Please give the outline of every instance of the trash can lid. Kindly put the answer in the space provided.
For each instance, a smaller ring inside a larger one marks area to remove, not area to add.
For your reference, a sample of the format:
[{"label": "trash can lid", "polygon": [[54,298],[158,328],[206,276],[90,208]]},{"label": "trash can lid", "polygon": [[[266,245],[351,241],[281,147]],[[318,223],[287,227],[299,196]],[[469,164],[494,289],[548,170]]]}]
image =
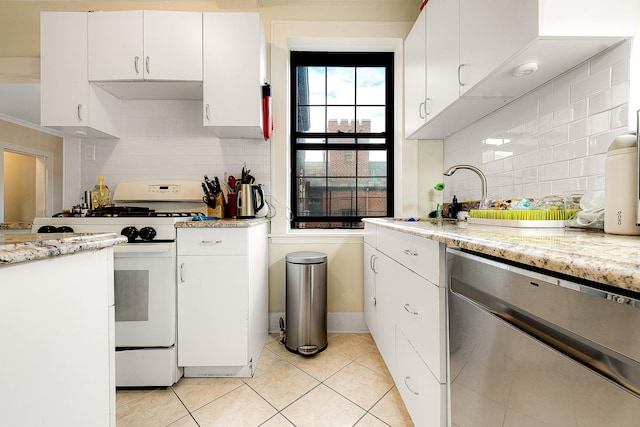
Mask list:
[{"label": "trash can lid", "polygon": [[290,263],[299,264],[313,264],[322,263],[327,261],[327,255],[323,253],[303,251],[304,252],[298,252],[290,253],[286,255],[286,262]]}]

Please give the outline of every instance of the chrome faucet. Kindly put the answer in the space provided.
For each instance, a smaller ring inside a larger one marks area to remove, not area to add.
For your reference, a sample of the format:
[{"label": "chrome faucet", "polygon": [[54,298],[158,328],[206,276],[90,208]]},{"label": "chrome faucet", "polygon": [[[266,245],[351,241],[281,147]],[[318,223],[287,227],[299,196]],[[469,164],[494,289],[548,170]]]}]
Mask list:
[{"label": "chrome faucet", "polygon": [[450,176],[454,174],[458,169],[466,169],[470,170],[474,172],[479,176],[481,180],[482,190],[482,195],[481,204],[486,200],[487,194],[487,183],[486,178],[482,171],[476,167],[471,165],[467,165],[461,164],[463,165],[456,165],[452,166],[443,173],[446,176]]}]

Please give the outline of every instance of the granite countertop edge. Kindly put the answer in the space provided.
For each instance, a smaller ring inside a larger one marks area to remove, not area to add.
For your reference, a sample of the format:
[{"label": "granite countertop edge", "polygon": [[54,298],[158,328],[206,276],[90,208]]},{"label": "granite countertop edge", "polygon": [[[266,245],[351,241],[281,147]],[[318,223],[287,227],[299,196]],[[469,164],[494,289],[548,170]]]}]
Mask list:
[{"label": "granite countertop edge", "polygon": [[266,218],[258,218],[240,219],[231,218],[227,219],[194,221],[186,221],[175,223],[175,228],[247,228],[270,222],[270,219]]},{"label": "granite countertop edge", "polygon": [[537,268],[640,293],[640,238],[636,236],[615,236],[598,231],[571,229],[529,229],[523,230],[506,227],[480,226],[465,223],[423,222],[412,223],[388,219],[364,219],[372,224],[445,243],[450,246],[514,262],[525,266]]},{"label": "granite countertop edge", "polygon": [[20,263],[44,259],[57,256],[72,254],[84,251],[101,249],[121,244],[127,242],[127,238],[113,233],[61,233],[45,234],[31,233],[29,234],[12,234],[4,236],[0,242],[0,267]]},{"label": "granite countertop edge", "polygon": [[31,230],[33,223],[31,222],[11,222],[7,223],[0,223],[0,230]]}]

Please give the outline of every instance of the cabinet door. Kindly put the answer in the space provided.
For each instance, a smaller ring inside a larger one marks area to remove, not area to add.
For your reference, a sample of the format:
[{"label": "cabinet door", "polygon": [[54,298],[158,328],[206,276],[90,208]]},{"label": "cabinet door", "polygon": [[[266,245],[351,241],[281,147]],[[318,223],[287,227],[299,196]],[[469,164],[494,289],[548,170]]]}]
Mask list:
[{"label": "cabinet door", "polygon": [[259,13],[203,13],[204,48],[203,105],[203,124],[211,129],[218,136],[228,138],[263,138],[262,87],[267,78],[267,45]]},{"label": "cabinet door", "polygon": [[377,340],[377,323],[376,300],[376,280],[377,282],[376,265],[379,257],[376,250],[371,246],[365,243],[364,246],[364,275],[363,273],[364,281],[364,301],[363,301],[365,321],[374,340]]},{"label": "cabinet door", "polygon": [[202,60],[203,54],[202,13],[196,12],[150,11],[144,11],[144,78],[150,80],[197,81],[202,81]]},{"label": "cabinet door", "polygon": [[248,277],[246,256],[178,256],[178,366],[245,366],[249,361],[248,343]]},{"label": "cabinet door", "polygon": [[130,80],[143,80],[144,53],[143,46],[143,11],[110,11],[89,13],[88,20],[88,76],[90,81]]},{"label": "cabinet door", "polygon": [[378,348],[389,370],[393,372],[395,364],[395,333],[396,313],[395,308],[397,303],[396,290],[397,277],[399,270],[403,268],[393,260],[383,254],[378,252],[378,258],[376,264],[376,311],[377,315],[376,324],[377,335],[376,342]]},{"label": "cabinet door", "polygon": [[89,84],[87,76],[87,14],[83,12],[42,12],[41,17],[41,126],[85,126],[89,121]]},{"label": "cabinet door", "polygon": [[493,0],[482,2],[474,0],[460,0],[460,19],[459,23],[460,37],[460,78],[462,82],[461,93],[464,93],[486,77],[536,36],[538,21],[538,0],[524,0],[515,2],[511,0]]},{"label": "cabinet door", "polygon": [[426,7],[420,14],[418,18],[407,37],[404,44],[404,65],[405,87],[405,137],[410,135],[426,123],[425,105],[426,81]]},{"label": "cabinet door", "polygon": [[430,120],[456,100],[460,92],[458,78],[459,52],[459,5],[458,0],[431,0],[426,6],[426,98],[425,109],[426,121]]}]

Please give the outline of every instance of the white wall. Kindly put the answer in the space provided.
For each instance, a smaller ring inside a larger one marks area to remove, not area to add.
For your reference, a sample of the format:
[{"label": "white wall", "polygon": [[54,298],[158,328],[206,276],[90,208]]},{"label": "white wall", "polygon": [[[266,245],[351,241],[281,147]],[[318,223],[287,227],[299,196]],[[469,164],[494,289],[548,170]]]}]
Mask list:
[{"label": "white wall", "polygon": [[[631,40],[605,52],[580,65],[468,127],[447,138],[444,145],[444,167],[460,163],[470,164],[481,168],[487,177],[489,194],[501,198],[536,197],[578,190],[603,188],[604,163],[608,147],[616,136],[636,128],[635,111],[629,111],[630,92],[630,59],[636,56]],[[474,173],[462,170],[449,177],[444,177],[446,202],[455,194],[459,201],[480,199],[480,181]]]}]

